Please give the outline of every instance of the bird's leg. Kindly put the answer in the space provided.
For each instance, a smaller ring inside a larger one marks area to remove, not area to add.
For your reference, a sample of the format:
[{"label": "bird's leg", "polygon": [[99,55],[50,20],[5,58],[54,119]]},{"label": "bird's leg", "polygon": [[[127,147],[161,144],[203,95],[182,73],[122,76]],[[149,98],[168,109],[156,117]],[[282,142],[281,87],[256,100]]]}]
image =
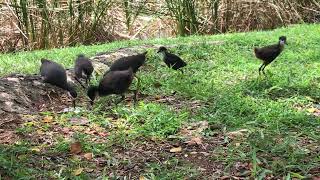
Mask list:
[{"label": "bird's leg", "polygon": [[263,74],[266,75],[264,70],[265,68],[268,64],[264,64],[264,67],[262,69]]},{"label": "bird's leg", "polygon": [[134,104],[138,103],[137,102],[137,90],[134,90],[134,98],[133,96]]},{"label": "bird's leg", "polygon": [[264,62],[259,68],[259,76],[261,73],[261,71],[265,65]]},{"label": "bird's leg", "polygon": [[89,76],[87,76],[86,81],[87,86],[88,86],[91,80],[91,75]]},{"label": "bird's leg", "polygon": [[72,101],[73,106],[74,110],[76,107],[76,99],[74,97]]},{"label": "bird's leg", "polygon": [[87,78],[86,79],[86,85],[88,86],[90,80]]},{"label": "bird's leg", "polygon": [[82,83],[76,76],[75,79],[85,90],[86,88]]},{"label": "bird's leg", "polygon": [[137,97],[140,89],[140,81],[141,83],[140,79],[140,77],[139,79],[136,75],[135,77],[137,80],[137,87],[135,91],[134,89],[134,101],[137,101]]}]

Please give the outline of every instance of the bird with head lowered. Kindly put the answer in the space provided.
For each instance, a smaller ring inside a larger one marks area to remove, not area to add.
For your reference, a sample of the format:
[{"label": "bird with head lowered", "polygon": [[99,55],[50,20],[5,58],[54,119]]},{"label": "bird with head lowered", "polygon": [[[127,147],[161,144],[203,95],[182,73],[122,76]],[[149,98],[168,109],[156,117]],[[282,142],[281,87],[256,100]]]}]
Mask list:
[{"label": "bird with head lowered", "polygon": [[42,77],[44,82],[47,83],[54,85],[68,91],[72,98],[73,98],[72,103],[73,101],[73,107],[75,107],[75,98],[77,97],[77,93],[74,86],[67,82],[67,78],[66,71],[63,67],[63,66],[53,61],[42,58],[41,61],[40,73]]},{"label": "bird with head lowered", "polygon": [[75,62],[74,68],[75,76],[75,80],[79,82],[82,87],[84,88],[86,87],[82,84],[81,79],[85,79],[87,86],[90,81],[91,75],[94,69],[92,64],[89,58],[88,58],[84,55],[83,54],[79,54]]},{"label": "bird with head lowered", "polygon": [[100,82],[98,86],[90,86],[87,92],[87,94],[91,101],[92,106],[97,95],[101,96],[105,96],[113,94],[121,95],[121,99],[118,103],[125,99],[125,95],[124,94],[129,88],[132,82],[134,76],[132,68],[130,68],[126,70],[114,71],[110,71],[104,75]]}]

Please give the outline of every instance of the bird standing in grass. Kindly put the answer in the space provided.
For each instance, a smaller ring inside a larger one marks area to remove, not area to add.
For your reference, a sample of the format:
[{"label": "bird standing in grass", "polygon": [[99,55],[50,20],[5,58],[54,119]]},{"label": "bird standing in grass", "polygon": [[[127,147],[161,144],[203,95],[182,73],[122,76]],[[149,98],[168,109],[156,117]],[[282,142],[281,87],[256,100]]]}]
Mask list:
[{"label": "bird standing in grass", "polygon": [[183,61],[180,57],[174,54],[168,52],[167,48],[166,48],[162,46],[163,47],[160,47],[158,51],[157,52],[157,53],[161,53],[163,57],[163,60],[168,67],[173,69],[176,70],[181,70],[179,71],[184,72],[179,68],[181,68],[187,65],[187,63]]},{"label": "bird standing in grass", "polygon": [[[110,72],[111,71],[119,71],[126,70],[130,68],[131,68],[134,74],[136,73],[141,66],[145,63],[147,51],[145,52],[140,54],[124,57],[118,59],[111,65],[109,69],[104,75],[104,76]],[[133,76],[137,78],[137,88],[135,91],[135,99],[137,96],[138,92],[140,88],[140,78],[137,77],[137,76]]]},{"label": "bird standing in grass", "polygon": [[[88,97],[91,99],[91,105],[93,105],[95,98],[97,95],[102,96],[106,96],[112,94],[114,94],[121,95],[121,99],[118,103],[125,99],[125,95],[124,94],[128,89],[132,82],[134,76],[132,68],[128,68],[130,69],[119,71],[110,71],[104,75],[99,84],[99,86],[90,86],[87,92]],[[137,97],[134,97],[134,101],[135,99]]]},{"label": "bird standing in grass", "polygon": [[94,69],[92,64],[90,60],[85,55],[82,54],[78,55],[77,60],[76,58],[74,69],[76,82],[77,80],[84,89],[86,87],[82,84],[81,79],[85,79],[87,86],[90,81],[91,75]]},{"label": "bird standing in grass", "polygon": [[287,44],[285,36],[281,36],[280,38],[279,36],[279,42],[276,44],[267,46],[260,48],[255,47],[254,50],[255,56],[259,59],[263,61],[263,64],[260,66],[259,71],[259,76],[262,70],[263,74],[265,74],[264,70],[266,66],[276,59],[279,54],[283,51],[285,43],[286,44]]},{"label": "bird standing in grass", "polygon": [[105,74],[106,74],[110,71],[119,71],[126,70],[132,67],[133,73],[136,73],[141,66],[145,63],[147,51],[145,52],[140,54],[124,57],[120,58],[113,62],[109,69]]},{"label": "bird standing in grass", "polygon": [[41,59],[41,62],[40,73],[43,78],[44,82],[47,83],[57,86],[65,90],[67,90],[72,97],[73,99],[72,104],[73,102],[73,107],[75,107],[75,98],[77,97],[77,93],[74,86],[67,82],[67,78],[66,71],[61,65],[55,62],[45,59]]}]

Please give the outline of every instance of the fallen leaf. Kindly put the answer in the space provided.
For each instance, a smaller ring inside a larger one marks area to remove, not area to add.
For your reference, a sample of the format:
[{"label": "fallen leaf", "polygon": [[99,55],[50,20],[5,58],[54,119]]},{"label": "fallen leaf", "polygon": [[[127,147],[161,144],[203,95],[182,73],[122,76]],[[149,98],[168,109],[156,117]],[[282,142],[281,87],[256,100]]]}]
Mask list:
[{"label": "fallen leaf", "polygon": [[43,120],[41,121],[44,123],[51,123],[53,121],[53,117],[51,116],[45,116]]},{"label": "fallen leaf", "polygon": [[30,127],[35,125],[36,124],[38,123],[34,121],[29,121],[31,122],[27,122],[22,125]]},{"label": "fallen leaf", "polygon": [[201,137],[195,137],[193,138],[189,141],[187,141],[188,145],[202,145],[202,141]]},{"label": "fallen leaf", "polygon": [[69,134],[70,133],[70,129],[66,127],[64,127],[64,129],[63,127],[61,131],[65,134]]},{"label": "fallen leaf", "polygon": [[71,144],[70,147],[70,153],[74,154],[78,154],[82,152],[82,150],[81,143],[79,142],[75,142]]},{"label": "fallen leaf", "polygon": [[87,160],[91,160],[93,157],[93,153],[86,153],[83,155]]},{"label": "fallen leaf", "polygon": [[144,176],[140,176],[139,179],[140,180],[145,180],[145,177]]},{"label": "fallen leaf", "polygon": [[175,153],[181,152],[182,150],[182,148],[180,147],[176,147],[178,148],[174,148],[170,149],[170,152]]},{"label": "fallen leaf", "polygon": [[249,130],[245,129],[241,129],[237,131],[229,132],[228,131],[227,136],[232,139],[236,138],[243,137],[247,134],[248,134]]},{"label": "fallen leaf", "polygon": [[313,113],[317,111],[317,109],[315,108],[309,108],[306,110],[310,113]]},{"label": "fallen leaf", "polygon": [[78,118],[76,117],[72,117],[74,118],[70,118],[70,123],[77,125],[84,125],[89,123],[89,122],[86,118],[82,117]]},{"label": "fallen leaf", "polygon": [[40,149],[38,147],[34,147],[32,148],[31,149],[31,150],[36,152],[40,152]]},{"label": "fallen leaf", "polygon": [[95,170],[91,168],[85,168],[85,171],[89,173],[93,172]]},{"label": "fallen leaf", "polygon": [[72,174],[75,176],[77,176],[81,174],[83,170],[83,168],[79,168],[79,169],[74,170]]},{"label": "fallen leaf", "polygon": [[97,134],[102,137],[105,137],[109,134],[105,132],[102,132]]},{"label": "fallen leaf", "polygon": [[42,130],[38,129],[36,132],[40,135],[45,134]]}]

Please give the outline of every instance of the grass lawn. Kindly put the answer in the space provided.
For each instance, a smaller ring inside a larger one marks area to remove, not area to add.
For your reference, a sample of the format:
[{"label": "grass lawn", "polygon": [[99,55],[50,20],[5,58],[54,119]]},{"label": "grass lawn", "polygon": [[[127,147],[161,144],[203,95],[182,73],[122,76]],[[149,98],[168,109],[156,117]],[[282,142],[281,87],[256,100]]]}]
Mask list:
[{"label": "grass lawn", "polygon": [[[58,114],[54,112],[42,112],[41,116],[46,118],[23,124],[16,130],[22,138],[13,145],[0,145],[0,177],[13,177],[13,179],[93,179],[99,177],[103,179],[122,179],[183,179],[187,177],[191,179],[206,179],[222,177],[241,177],[262,179],[271,178],[304,178],[320,176],[320,41],[320,24],[316,25],[296,25],[271,31],[243,33],[234,33],[212,36],[198,36],[142,41],[127,41],[91,46],[84,46],[0,55],[0,76],[15,72],[32,74],[39,72],[40,58],[44,57],[58,61],[67,67],[72,67],[75,55],[82,53],[92,56],[99,52],[103,52],[131,46],[148,44],[177,45],[171,51],[181,56],[188,64],[183,74],[167,68],[153,50],[149,50],[147,66],[137,73],[142,83],[140,102],[135,106],[129,102],[109,106],[117,98],[113,96],[99,98],[92,110],[88,112]],[[280,35],[286,35],[289,44],[275,62],[266,67],[267,76],[258,76],[258,69],[261,64],[253,55],[253,47],[276,43]],[[79,155],[70,155],[69,146],[75,140],[81,142],[83,154]],[[87,121],[85,126],[72,124],[71,118]],[[197,131],[199,139],[185,133]],[[187,141],[189,137],[196,141],[195,145]],[[213,45],[211,41],[223,41],[218,45]]]}]

